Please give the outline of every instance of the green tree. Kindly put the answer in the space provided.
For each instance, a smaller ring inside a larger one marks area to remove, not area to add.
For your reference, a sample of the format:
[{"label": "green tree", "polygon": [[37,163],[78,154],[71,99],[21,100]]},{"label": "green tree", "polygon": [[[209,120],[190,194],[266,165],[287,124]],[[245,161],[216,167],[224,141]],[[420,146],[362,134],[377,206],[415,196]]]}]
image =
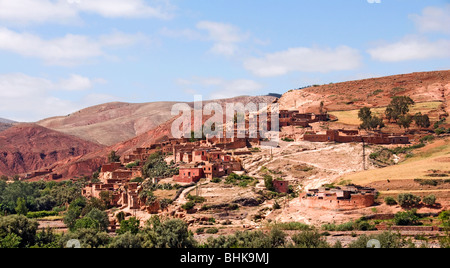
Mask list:
[{"label": "green tree", "polygon": [[11,242],[17,241],[16,237],[10,236],[7,238],[8,234],[14,234],[20,238],[20,242],[19,247],[21,248],[33,245],[35,242],[36,233],[38,226],[37,221],[29,219],[22,215],[12,215],[0,217],[0,239],[5,239]]},{"label": "green tree", "polygon": [[265,175],[264,177],[264,181],[266,189],[270,191],[275,191],[275,189],[273,183],[273,177],[269,175]]},{"label": "green tree", "polygon": [[16,213],[20,215],[26,215],[28,213],[28,209],[26,204],[26,200],[23,198],[19,198],[17,201],[17,205],[15,209]]},{"label": "green tree", "polygon": [[98,227],[100,231],[106,231],[109,225],[109,218],[107,213],[96,208],[93,208],[85,217],[85,218],[89,218],[97,222],[98,222]]},{"label": "green tree", "polygon": [[144,247],[149,248],[194,248],[196,244],[195,240],[193,239],[193,235],[188,229],[188,225],[183,221],[178,219],[162,221],[160,219],[158,216],[154,216],[146,223],[146,227],[144,231],[145,237],[145,243]]},{"label": "green tree", "polygon": [[125,221],[125,214],[122,210],[121,212],[119,212],[116,216],[117,222],[120,224],[124,219]]},{"label": "green tree", "polygon": [[405,129],[409,129],[413,121],[413,117],[411,115],[407,114],[408,115],[403,115],[399,116],[397,120],[397,124]]},{"label": "green tree", "polygon": [[116,231],[119,234],[124,234],[128,232],[133,234],[137,234],[139,232],[140,228],[140,220],[134,217],[132,217],[128,220],[125,220],[121,221],[120,225],[120,229]]},{"label": "green tree", "polygon": [[68,241],[74,239],[79,240],[82,248],[95,248],[106,247],[110,243],[111,239],[109,235],[105,232],[99,232],[93,229],[79,229],[74,232],[70,232],[62,236],[60,240],[60,247],[66,247]]},{"label": "green tree", "polygon": [[113,239],[111,243],[107,246],[110,248],[125,249],[135,249],[142,248],[144,243],[144,237],[140,234],[133,234],[130,232],[126,232],[126,233],[119,235]]},{"label": "green tree", "polygon": [[419,205],[421,201],[421,198],[412,194],[408,193],[403,193],[405,194],[400,194],[397,199],[400,206],[404,208],[409,208],[414,207]]},{"label": "green tree", "polygon": [[396,213],[395,216],[394,220],[396,224],[396,225],[403,226],[418,225],[419,223],[419,218],[417,215],[417,211],[415,210],[409,210],[411,211],[400,212]]},{"label": "green tree", "polygon": [[4,249],[19,248],[20,246],[21,241],[21,237],[13,233],[9,233],[4,237],[0,237],[0,249]]},{"label": "green tree", "polygon": [[295,247],[302,248],[328,248],[329,246],[327,242],[325,240],[316,229],[312,231],[304,231],[300,233],[293,236],[292,239],[294,243]]},{"label": "green tree", "polygon": [[386,117],[389,121],[394,120],[396,123],[400,116],[403,116],[407,114],[410,110],[410,106],[411,106],[415,103],[410,97],[406,96],[397,96],[393,97],[385,112]]},{"label": "green tree", "polygon": [[364,108],[361,108],[358,114],[359,119],[362,121],[361,126],[360,124],[360,129],[373,130],[385,127],[385,125],[382,119],[383,118],[377,117],[379,116],[372,115],[371,109],[367,107],[362,107]]},{"label": "green tree", "polygon": [[116,151],[111,151],[109,155],[108,156],[108,161],[109,163],[120,162],[120,156],[116,154]]},{"label": "green tree", "polygon": [[419,112],[420,113],[416,113],[413,118],[417,126],[421,128],[429,128],[431,125],[430,119],[428,115],[423,115],[423,114]]}]

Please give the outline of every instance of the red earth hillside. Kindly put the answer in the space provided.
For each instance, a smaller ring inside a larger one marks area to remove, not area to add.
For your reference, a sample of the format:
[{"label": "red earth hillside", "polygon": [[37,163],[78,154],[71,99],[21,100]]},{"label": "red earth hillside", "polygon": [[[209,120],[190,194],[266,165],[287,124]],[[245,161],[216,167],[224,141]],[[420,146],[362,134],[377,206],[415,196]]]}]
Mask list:
[{"label": "red earth hillside", "polygon": [[0,175],[12,176],[38,170],[49,167],[56,162],[86,154],[91,152],[100,150],[103,146],[86,141],[79,138],[58,132],[33,124],[19,124],[1,132],[0,133]]},{"label": "red earth hillside", "polygon": [[326,109],[330,111],[347,110],[351,110],[358,109],[365,106],[372,107],[383,107],[388,105],[393,96],[407,95],[417,102],[441,101],[445,109],[449,112],[447,102],[450,97],[450,71],[436,71],[432,72],[423,72],[368,79],[316,86],[311,87],[299,90],[292,90],[284,94],[279,101],[280,109],[299,109],[306,112],[317,108],[323,100]]}]

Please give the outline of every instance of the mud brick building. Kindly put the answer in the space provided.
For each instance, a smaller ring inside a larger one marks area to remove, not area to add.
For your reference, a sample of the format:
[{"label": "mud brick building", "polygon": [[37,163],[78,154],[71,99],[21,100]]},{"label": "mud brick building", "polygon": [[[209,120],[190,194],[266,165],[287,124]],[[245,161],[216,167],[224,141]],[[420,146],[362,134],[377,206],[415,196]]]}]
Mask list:
[{"label": "mud brick building", "polygon": [[273,186],[276,192],[281,193],[288,193],[289,191],[289,181],[279,180],[278,179],[273,181]]},{"label": "mud brick building", "polygon": [[344,187],[337,187],[332,189],[326,188],[312,189],[307,193],[300,195],[301,204],[306,207],[313,208],[333,210],[349,210],[369,207],[375,205],[375,198],[377,191],[372,188],[368,188],[357,186],[346,186]]},{"label": "mud brick building", "polygon": [[300,113],[299,111],[295,110],[280,110],[279,113],[279,117],[280,127],[291,126],[310,127],[310,124],[313,123],[324,121],[328,121],[328,114]]},{"label": "mud brick building", "polygon": [[380,133],[375,134],[371,135],[359,135],[359,131],[349,130],[327,130],[325,134],[315,133],[308,133],[304,135],[304,140],[312,142],[333,142],[344,143],[359,142],[363,142],[370,144],[409,144],[409,137],[405,136],[398,136],[390,134]]},{"label": "mud brick building", "polygon": [[179,175],[174,176],[173,179],[174,181],[184,183],[197,183],[200,179],[205,177],[204,171],[203,168],[199,167],[184,167],[179,169]]}]

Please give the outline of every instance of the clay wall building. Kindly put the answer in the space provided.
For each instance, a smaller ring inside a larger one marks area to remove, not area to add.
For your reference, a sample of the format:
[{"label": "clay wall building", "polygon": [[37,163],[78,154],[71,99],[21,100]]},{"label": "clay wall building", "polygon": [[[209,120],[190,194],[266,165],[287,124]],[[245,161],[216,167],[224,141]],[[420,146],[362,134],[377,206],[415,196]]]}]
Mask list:
[{"label": "clay wall building", "polygon": [[101,172],[112,172],[122,167],[122,166],[121,162],[114,162],[116,163],[112,163],[104,164],[101,169]]},{"label": "clay wall building", "polygon": [[363,142],[371,144],[409,144],[409,137],[405,136],[396,136],[382,133],[370,135],[364,135],[366,136],[356,134],[356,131],[344,130],[327,130],[325,134],[309,133],[304,134],[304,141],[317,142],[333,142],[344,143],[359,142]]},{"label": "clay wall building", "polygon": [[185,168],[180,168],[179,173],[180,174],[173,177],[174,181],[184,183],[194,183],[198,182],[201,178],[204,178],[204,173],[203,168],[191,167],[183,167]]},{"label": "clay wall building", "polygon": [[132,179],[133,175],[133,171],[129,170],[117,170],[112,172],[111,177],[113,179],[121,180],[125,180]]},{"label": "clay wall building", "polygon": [[289,183],[288,181],[280,180],[274,180],[273,183],[274,188],[276,192],[281,193],[288,193],[289,191]]},{"label": "clay wall building", "polygon": [[376,190],[371,188],[365,188],[357,186],[353,186],[355,187],[343,188],[327,189],[323,188],[310,190],[307,194],[303,194],[300,196],[301,204],[304,206],[311,208],[327,209],[332,210],[347,210],[363,208],[369,207],[375,205],[375,200]]}]

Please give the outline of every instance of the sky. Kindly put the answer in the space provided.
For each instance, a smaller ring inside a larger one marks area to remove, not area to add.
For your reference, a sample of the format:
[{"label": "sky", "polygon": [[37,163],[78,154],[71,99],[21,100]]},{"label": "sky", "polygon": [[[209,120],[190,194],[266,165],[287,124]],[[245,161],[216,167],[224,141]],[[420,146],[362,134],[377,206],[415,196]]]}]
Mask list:
[{"label": "sky", "polygon": [[54,116],[64,116],[89,106],[116,101],[138,103],[161,101],[194,101],[194,95],[202,95],[204,100],[245,95],[265,95],[269,93],[280,93],[314,84],[323,84],[406,73],[450,69],[450,0],[250,0],[6,0],[0,0],[0,117],[23,122],[31,122]]}]

